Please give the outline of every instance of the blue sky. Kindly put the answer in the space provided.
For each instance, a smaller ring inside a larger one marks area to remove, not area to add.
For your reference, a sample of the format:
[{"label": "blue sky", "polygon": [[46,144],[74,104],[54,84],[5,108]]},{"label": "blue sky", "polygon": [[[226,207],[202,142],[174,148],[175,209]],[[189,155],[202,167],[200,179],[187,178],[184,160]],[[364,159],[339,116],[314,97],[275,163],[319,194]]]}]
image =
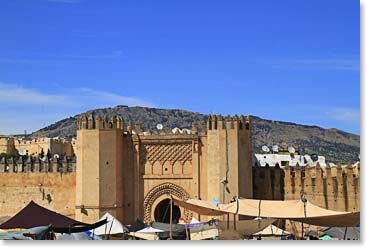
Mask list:
[{"label": "blue sky", "polygon": [[101,107],[111,107],[121,104],[180,109],[216,114],[252,114],[265,118],[340,129],[359,134],[360,130],[359,11],[359,1],[342,0],[236,1],[177,1],[63,0],[0,0],[0,134],[22,133],[25,129],[30,132],[86,110]]}]

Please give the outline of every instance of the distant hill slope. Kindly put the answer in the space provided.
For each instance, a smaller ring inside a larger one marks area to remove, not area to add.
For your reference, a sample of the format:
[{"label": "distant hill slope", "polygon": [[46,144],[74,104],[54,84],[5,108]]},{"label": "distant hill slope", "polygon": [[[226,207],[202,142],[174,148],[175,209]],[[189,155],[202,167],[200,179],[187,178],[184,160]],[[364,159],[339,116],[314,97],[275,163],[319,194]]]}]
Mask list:
[{"label": "distant hill slope", "polygon": [[[252,115],[253,141],[253,148],[255,152],[261,152],[261,146],[266,145],[270,146],[276,144],[285,149],[291,145],[302,153],[324,155],[328,161],[336,163],[349,163],[357,161],[360,150],[360,136],[334,129],[324,129],[317,126],[310,126],[302,125],[286,122],[266,120]],[[155,130],[157,123],[162,123],[166,129],[173,129],[174,127],[185,128],[191,128],[191,124],[193,120],[203,121],[207,119],[206,115],[190,111],[171,109],[161,109],[141,107],[137,107],[117,106],[118,107],[91,110],[73,117],[61,120],[47,127],[32,133],[31,137],[55,137],[57,136],[70,138],[76,135],[76,118],[83,114],[98,114],[102,115],[107,114],[110,118],[114,115],[122,115],[126,123],[129,121],[135,122],[140,119],[143,130]]]}]

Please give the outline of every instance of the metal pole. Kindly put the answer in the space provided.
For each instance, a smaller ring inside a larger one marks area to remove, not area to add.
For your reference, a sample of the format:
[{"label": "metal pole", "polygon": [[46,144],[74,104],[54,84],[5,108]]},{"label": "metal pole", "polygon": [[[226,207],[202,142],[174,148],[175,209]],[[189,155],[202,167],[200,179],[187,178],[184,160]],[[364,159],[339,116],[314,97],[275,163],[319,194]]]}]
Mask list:
[{"label": "metal pole", "polygon": [[346,239],[347,231],[347,227],[345,227],[344,240]]},{"label": "metal pole", "polygon": [[234,215],[234,230],[236,230],[236,215],[234,213],[233,217]]},{"label": "metal pole", "polygon": [[227,231],[229,228],[229,212],[227,215]]},{"label": "metal pole", "polygon": [[172,196],[170,193],[170,240],[174,239],[172,237],[172,210],[173,212],[172,207]]},{"label": "metal pole", "polygon": [[114,220],[113,218],[111,224],[108,234],[108,241],[110,238],[110,234]]}]

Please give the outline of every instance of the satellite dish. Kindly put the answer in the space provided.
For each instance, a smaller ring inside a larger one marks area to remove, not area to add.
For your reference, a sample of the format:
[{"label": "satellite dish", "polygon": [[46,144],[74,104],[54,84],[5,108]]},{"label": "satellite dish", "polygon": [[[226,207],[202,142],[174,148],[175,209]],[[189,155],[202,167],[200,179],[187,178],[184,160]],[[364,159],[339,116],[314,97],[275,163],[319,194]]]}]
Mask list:
[{"label": "satellite dish", "polygon": [[265,145],[263,147],[262,145],[262,150],[267,153],[271,150]]},{"label": "satellite dish", "polygon": [[295,148],[291,146],[289,148],[288,146],[288,151],[290,154],[294,154],[295,152]]},{"label": "satellite dish", "polygon": [[57,160],[59,159],[59,155],[57,154],[56,153],[53,157]]},{"label": "satellite dish", "polygon": [[158,123],[156,127],[158,130],[162,130],[163,129],[163,125],[159,123],[159,125]]},{"label": "satellite dish", "polygon": [[316,154],[312,154],[311,157],[312,161],[315,162],[318,160],[318,155]]},{"label": "satellite dish", "polygon": [[24,156],[22,155],[26,155],[26,150],[24,149],[19,149],[18,151],[19,155]]},{"label": "satellite dish", "polygon": [[46,159],[46,157],[42,157],[42,158],[39,159],[44,162]]},{"label": "satellite dish", "polygon": [[305,156],[304,154],[304,158],[305,162],[303,163],[308,164],[313,164],[314,161],[313,161],[311,156],[306,154]]},{"label": "satellite dish", "polygon": [[182,135],[182,129],[181,131],[178,127],[174,127],[176,128],[172,129],[172,133],[176,134],[177,133],[181,133]]},{"label": "satellite dish", "polygon": [[278,145],[276,145],[272,146],[272,148],[273,152],[278,153],[279,152],[279,148]]}]

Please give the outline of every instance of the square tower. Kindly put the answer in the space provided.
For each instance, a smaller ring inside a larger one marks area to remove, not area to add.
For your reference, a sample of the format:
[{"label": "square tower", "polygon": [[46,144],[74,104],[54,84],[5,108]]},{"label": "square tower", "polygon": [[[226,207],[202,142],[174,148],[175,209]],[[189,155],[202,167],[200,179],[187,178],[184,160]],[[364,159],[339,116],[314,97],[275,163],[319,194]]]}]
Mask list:
[{"label": "square tower", "polygon": [[106,211],[110,213],[121,221],[123,215],[122,200],[123,179],[122,178],[122,153],[123,123],[121,118],[113,117],[111,120],[106,117],[102,118],[98,116],[95,119],[92,115],[88,117],[84,116],[77,120],[77,146],[76,151],[77,155],[76,182],[76,207],[75,211],[76,219],[81,221],[90,223],[98,221]]}]

